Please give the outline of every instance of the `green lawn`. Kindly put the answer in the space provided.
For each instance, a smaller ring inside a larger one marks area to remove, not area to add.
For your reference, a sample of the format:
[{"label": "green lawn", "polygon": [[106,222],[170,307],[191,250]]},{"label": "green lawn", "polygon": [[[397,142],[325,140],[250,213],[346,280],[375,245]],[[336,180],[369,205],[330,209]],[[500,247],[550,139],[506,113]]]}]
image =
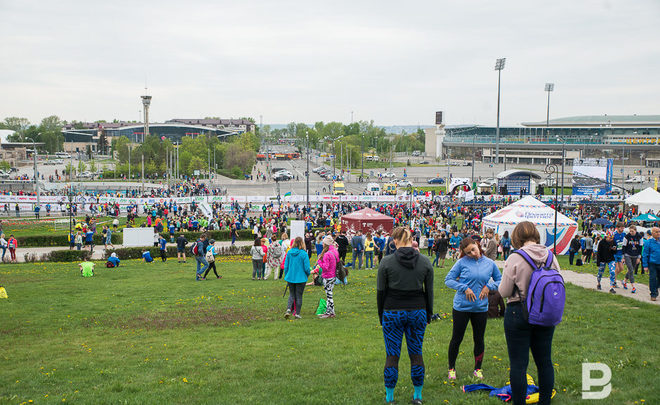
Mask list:
[{"label": "green lawn", "polygon": [[[352,272],[349,286],[335,288],[337,319],[315,320],[314,311],[323,291],[318,287],[306,287],[301,320],[285,321],[282,317],[286,304],[283,281],[251,281],[251,267],[246,258],[225,260],[218,264],[224,279],[194,282],[194,264],[126,261],[119,269],[98,268],[94,278],[81,278],[75,264],[50,263],[40,264],[0,265],[0,283],[6,287],[10,299],[0,301],[4,321],[0,325],[0,404],[79,402],[85,404],[243,403],[296,404],[384,403],[383,381],[384,347],[375,306],[375,269]],[[603,404],[653,403],[660,381],[658,354],[650,342],[660,331],[656,306],[569,286],[565,319],[556,330],[553,350],[558,394],[553,403],[570,404],[581,402],[581,362],[604,362],[612,368],[612,395]],[[461,403],[494,404],[500,402],[482,393],[464,394],[459,386],[475,382],[468,376],[473,365],[470,331],[464,340],[457,364],[458,382],[446,383],[447,348],[451,333],[450,317],[430,324],[423,347],[427,373],[423,396],[427,404]],[[501,319],[489,320],[486,338],[485,383],[501,387],[507,381],[508,363]],[[436,271],[435,312],[450,313],[453,293],[442,284],[447,267]],[[412,391],[406,354],[401,357],[399,384],[394,396],[402,403],[408,403]]]},{"label": "green lawn", "polygon": [[[17,237],[27,236],[52,235],[66,235],[69,230],[69,216],[62,216],[58,213],[53,213],[50,217],[43,215],[41,216],[42,220],[36,220],[33,218],[0,217],[3,222],[2,228],[7,238],[11,234]],[[97,217],[97,232],[100,232],[102,225],[106,225],[111,226],[114,217]],[[143,216],[135,219],[135,224],[138,226],[147,220]],[[126,225],[126,217],[120,217],[120,229]],[[57,224],[47,219],[63,220]],[[86,218],[78,216],[78,221],[82,221]]]}]

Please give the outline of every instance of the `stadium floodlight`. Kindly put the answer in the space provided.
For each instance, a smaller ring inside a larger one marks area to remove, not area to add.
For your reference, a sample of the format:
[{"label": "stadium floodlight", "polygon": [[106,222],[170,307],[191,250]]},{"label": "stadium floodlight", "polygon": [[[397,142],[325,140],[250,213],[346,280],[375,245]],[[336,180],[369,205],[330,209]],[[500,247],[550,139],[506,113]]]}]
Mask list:
[{"label": "stadium floodlight", "polygon": [[[549,104],[550,94],[554,89],[554,83],[546,83],[545,86],[545,91],[548,93],[547,98],[547,111],[546,124],[546,128],[550,127],[549,126]],[[547,130],[548,134],[549,136],[549,130]]]},{"label": "stadium floodlight", "polygon": [[500,58],[496,60],[495,68],[498,72],[498,87],[497,110],[497,115],[496,138],[496,162],[499,163],[499,154],[500,132],[499,128],[500,108],[500,85],[501,71],[504,69],[506,58]]}]

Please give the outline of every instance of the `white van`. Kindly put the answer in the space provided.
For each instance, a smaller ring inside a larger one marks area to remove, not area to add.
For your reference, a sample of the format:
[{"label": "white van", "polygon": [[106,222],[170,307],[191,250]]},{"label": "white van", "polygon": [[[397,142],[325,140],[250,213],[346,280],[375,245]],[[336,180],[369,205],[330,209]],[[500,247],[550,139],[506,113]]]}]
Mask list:
[{"label": "white van", "polygon": [[380,194],[381,190],[381,188],[379,184],[377,183],[368,183],[366,187],[366,191],[369,193],[376,194]]}]

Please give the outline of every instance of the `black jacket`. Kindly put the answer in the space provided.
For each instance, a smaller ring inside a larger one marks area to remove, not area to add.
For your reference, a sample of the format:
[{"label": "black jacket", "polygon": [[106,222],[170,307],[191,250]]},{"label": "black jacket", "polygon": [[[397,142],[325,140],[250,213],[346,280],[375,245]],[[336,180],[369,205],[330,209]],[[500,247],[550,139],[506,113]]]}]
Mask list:
[{"label": "black jacket", "polygon": [[425,309],[427,314],[427,322],[430,322],[433,311],[433,269],[428,258],[411,247],[398,248],[393,254],[384,257],[379,264],[377,279],[377,301],[379,320],[382,325],[382,318],[384,310],[410,310]]}]

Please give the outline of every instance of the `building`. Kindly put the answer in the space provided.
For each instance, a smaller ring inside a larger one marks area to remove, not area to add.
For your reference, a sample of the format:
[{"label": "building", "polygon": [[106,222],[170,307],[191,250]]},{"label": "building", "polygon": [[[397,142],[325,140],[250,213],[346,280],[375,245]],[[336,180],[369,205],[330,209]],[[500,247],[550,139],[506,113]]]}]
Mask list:
[{"label": "building", "polygon": [[[78,123],[75,127],[71,124],[66,125],[61,131],[65,138],[64,151],[71,153],[81,152],[86,153],[88,149],[93,153],[103,153],[99,148],[101,136],[105,136],[107,146],[111,144],[113,138],[125,136],[135,143],[140,143],[144,138],[144,123],[122,122],[108,123]],[[248,120],[220,119],[175,119],[160,123],[149,123],[149,134],[168,138],[173,142],[181,142],[182,138],[188,136],[193,137],[210,135],[223,139],[238,134],[255,131],[255,124]]]},{"label": "building", "polygon": [[[500,127],[499,158],[500,163],[505,160],[511,163],[538,164],[561,163],[562,154],[568,159],[593,157],[598,158],[605,157],[628,160],[634,164],[638,162],[643,166],[660,167],[660,115],[605,115],[601,116],[583,116],[560,118],[539,122],[526,122],[517,127]],[[496,161],[496,128],[488,126],[464,125],[445,128],[441,154],[445,159],[449,154],[452,158],[470,157],[474,154],[481,157],[481,161],[492,162]]]}]

